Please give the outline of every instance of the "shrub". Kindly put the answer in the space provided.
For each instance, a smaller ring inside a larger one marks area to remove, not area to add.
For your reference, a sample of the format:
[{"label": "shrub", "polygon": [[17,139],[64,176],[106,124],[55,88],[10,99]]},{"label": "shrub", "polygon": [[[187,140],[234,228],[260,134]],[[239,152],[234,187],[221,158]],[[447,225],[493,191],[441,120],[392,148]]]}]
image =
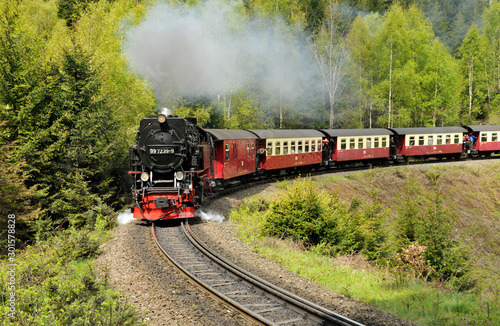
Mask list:
[{"label": "shrub", "polygon": [[[17,278],[16,291],[16,313],[14,319],[8,316],[9,311],[6,299],[11,291],[7,289],[7,282],[0,282],[0,319],[4,321],[3,325],[139,325],[140,320],[131,305],[120,301],[120,294],[109,287],[107,275],[99,278],[91,258],[98,256],[100,244],[107,239],[104,233],[92,233],[88,231],[66,230],[58,236],[45,241],[40,241],[16,256],[16,274]],[[6,271],[9,267],[6,263],[1,263],[0,268],[1,275],[7,275]]]}]

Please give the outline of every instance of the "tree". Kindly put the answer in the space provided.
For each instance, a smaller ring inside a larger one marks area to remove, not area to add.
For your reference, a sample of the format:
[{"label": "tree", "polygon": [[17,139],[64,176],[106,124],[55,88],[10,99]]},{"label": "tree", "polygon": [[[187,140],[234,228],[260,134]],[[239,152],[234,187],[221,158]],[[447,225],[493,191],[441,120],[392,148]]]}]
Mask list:
[{"label": "tree", "polygon": [[395,126],[421,126],[425,125],[423,114],[423,98],[422,83],[425,76],[424,68],[429,56],[429,48],[432,37],[432,30],[429,23],[418,8],[411,6],[407,11],[398,5],[393,5],[384,17],[384,21],[375,41],[377,61],[379,65],[379,73],[375,86],[380,103],[385,103],[386,114],[383,120],[389,128]]},{"label": "tree", "polygon": [[328,106],[329,114],[329,128],[333,128],[335,124],[335,111],[337,103],[347,87],[347,77],[352,70],[347,44],[345,38],[347,34],[346,20],[342,16],[341,8],[333,0],[330,1],[326,10],[326,16],[322,26],[314,36],[314,49],[316,58],[318,63],[328,96],[329,102]]},{"label": "tree", "polygon": [[496,118],[496,123],[500,123],[500,44],[500,1],[492,1],[490,5],[486,10],[484,14],[484,33],[487,38],[489,46],[488,47],[487,58],[484,63],[485,64],[486,80],[487,80],[488,104],[491,108]]},{"label": "tree", "polygon": [[347,37],[347,44],[353,59],[356,63],[357,84],[356,93],[359,101],[358,104],[362,109],[362,111],[368,111],[368,127],[371,128],[373,119],[372,116],[373,102],[370,96],[369,90],[373,85],[373,76],[374,72],[373,59],[373,34],[370,35],[367,23],[359,14],[352,24]]},{"label": "tree", "polygon": [[458,53],[460,60],[460,70],[466,82],[462,87],[463,104],[466,109],[466,121],[472,121],[482,116],[483,112],[483,106],[485,99],[487,93],[484,88],[484,62],[485,58],[484,53],[485,39],[481,37],[477,25],[473,24],[469,30],[460,47]]},{"label": "tree", "polygon": [[445,46],[437,38],[431,43],[429,60],[427,60],[425,67],[425,76],[423,80],[424,102],[426,121],[432,118],[432,127],[457,124],[459,120],[457,107],[459,98],[458,99],[460,81],[458,72],[458,68],[455,61],[448,52]]}]

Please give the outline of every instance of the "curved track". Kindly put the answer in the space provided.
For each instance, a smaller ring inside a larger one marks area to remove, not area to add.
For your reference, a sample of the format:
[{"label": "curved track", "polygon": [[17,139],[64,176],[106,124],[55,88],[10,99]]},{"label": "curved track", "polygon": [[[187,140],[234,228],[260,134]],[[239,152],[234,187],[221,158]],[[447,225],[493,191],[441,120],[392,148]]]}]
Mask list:
[{"label": "curved track", "polygon": [[158,226],[153,224],[152,231],[154,240],[166,257],[193,282],[227,303],[239,311],[248,318],[262,325],[354,325],[361,326],[361,324],[317,305],[279,288],[255,276],[222,258],[212,251],[193,234],[187,223],[183,222],[179,225]]}]

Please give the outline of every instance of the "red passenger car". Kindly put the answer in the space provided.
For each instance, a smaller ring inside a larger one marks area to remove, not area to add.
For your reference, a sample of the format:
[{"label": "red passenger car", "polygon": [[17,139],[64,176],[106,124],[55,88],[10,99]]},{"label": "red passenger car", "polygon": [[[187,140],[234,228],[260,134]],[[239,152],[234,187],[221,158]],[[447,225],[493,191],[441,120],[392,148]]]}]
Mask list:
[{"label": "red passenger car", "polygon": [[213,171],[211,174],[219,187],[224,187],[229,179],[233,182],[240,182],[245,179],[248,175],[256,171],[256,146],[257,136],[249,131],[241,130],[209,129],[203,129],[212,136],[213,142]]},{"label": "red passenger car", "polygon": [[373,162],[382,160],[386,162],[390,156],[391,137],[394,133],[386,129],[373,128],[375,129],[323,129],[321,130],[326,136],[328,140],[328,159],[335,162],[355,162],[359,161],[366,162]]},{"label": "red passenger car", "polygon": [[257,148],[261,154],[257,158],[258,167],[267,171],[277,170],[298,169],[303,166],[312,165],[312,166],[321,164],[322,160],[322,142],[323,134],[315,130],[306,130],[302,129],[290,130],[248,130],[260,138]]},{"label": "red passenger car", "polygon": [[500,152],[500,125],[492,125],[488,126],[480,125],[476,125],[474,126],[465,126],[469,134],[475,135],[476,139],[473,144],[470,144],[471,154],[475,156],[479,155],[483,155],[488,156],[494,153],[499,154]]},{"label": "red passenger car", "polygon": [[463,141],[464,134],[468,132],[463,127],[434,127],[432,128],[394,128],[389,130],[394,132],[395,142],[398,158],[419,157],[437,157],[458,158],[462,155]]}]

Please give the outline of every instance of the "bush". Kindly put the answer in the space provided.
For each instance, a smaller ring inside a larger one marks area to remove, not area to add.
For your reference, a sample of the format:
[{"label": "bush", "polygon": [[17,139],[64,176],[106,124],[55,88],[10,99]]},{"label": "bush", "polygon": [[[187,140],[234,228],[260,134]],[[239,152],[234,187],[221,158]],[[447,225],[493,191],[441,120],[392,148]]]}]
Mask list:
[{"label": "bush", "polygon": [[[92,233],[88,231],[66,230],[60,235],[45,241],[39,241],[36,245],[29,247],[22,253],[16,256],[16,274],[17,278],[16,291],[16,311],[15,318],[8,317],[10,303],[6,300],[11,291],[7,288],[7,282],[0,282],[0,319],[4,321],[3,325],[138,325],[140,321],[131,305],[120,301],[120,294],[109,287],[107,275],[98,278],[92,259],[98,255],[101,243],[107,239],[104,233]],[[3,262],[0,268],[2,275],[8,275],[6,272],[9,267]]]},{"label": "bush", "polygon": [[285,187],[285,193],[277,199],[271,202],[265,216],[265,221],[263,225],[263,234],[285,238],[290,238],[294,240],[301,241],[310,248],[318,247],[316,251],[327,253],[347,253],[358,252],[364,248],[365,239],[362,227],[363,219],[356,209],[351,210],[343,203],[339,199],[337,195],[331,195],[324,191],[319,190],[312,181],[298,179]]}]

